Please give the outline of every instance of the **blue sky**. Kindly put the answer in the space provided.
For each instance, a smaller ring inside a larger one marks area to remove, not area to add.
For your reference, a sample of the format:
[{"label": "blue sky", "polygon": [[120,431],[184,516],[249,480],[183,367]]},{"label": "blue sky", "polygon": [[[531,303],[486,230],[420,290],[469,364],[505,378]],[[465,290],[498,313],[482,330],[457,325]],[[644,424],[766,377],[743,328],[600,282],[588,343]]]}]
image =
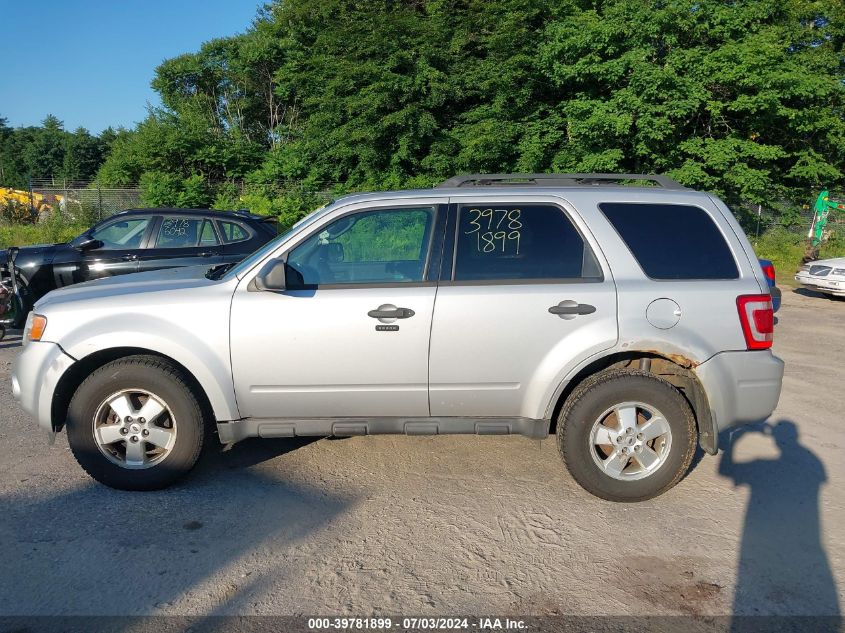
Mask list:
[{"label": "blue sky", "polygon": [[145,117],[147,103],[160,104],[150,85],[156,66],[166,59],[182,53],[196,51],[204,41],[242,32],[248,28],[262,3],[258,0],[0,0],[3,33],[0,39],[0,114],[13,126],[36,125],[49,114],[57,116],[70,131],[82,125],[95,133],[110,125],[130,127]]}]

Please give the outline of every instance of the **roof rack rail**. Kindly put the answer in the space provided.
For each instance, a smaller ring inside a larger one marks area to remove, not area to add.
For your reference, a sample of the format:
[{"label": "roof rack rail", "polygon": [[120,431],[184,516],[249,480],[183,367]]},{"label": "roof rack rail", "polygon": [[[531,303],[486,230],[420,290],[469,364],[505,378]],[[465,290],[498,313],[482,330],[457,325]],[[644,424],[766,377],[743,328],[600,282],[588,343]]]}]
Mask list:
[{"label": "roof rack rail", "polygon": [[439,184],[435,188],[451,188],[485,186],[579,186],[618,185],[619,181],[635,180],[652,182],[665,189],[684,190],[684,186],[672,179],[662,175],[629,174],[587,173],[557,174],[533,173],[515,173],[513,174],[476,174],[453,177]]}]

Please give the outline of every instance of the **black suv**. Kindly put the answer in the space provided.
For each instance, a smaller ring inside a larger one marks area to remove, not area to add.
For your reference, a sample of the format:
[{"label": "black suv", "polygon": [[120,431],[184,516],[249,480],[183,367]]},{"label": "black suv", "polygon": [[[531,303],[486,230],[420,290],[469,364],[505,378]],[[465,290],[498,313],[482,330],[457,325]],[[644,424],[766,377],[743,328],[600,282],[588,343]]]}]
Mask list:
[{"label": "black suv", "polygon": [[[128,209],[104,220],[68,243],[21,247],[15,261],[16,272],[27,307],[51,290],[72,284],[109,276],[182,266],[201,265],[211,266],[237,262],[277,235],[276,219],[252,214],[245,211],[216,211],[197,209],[158,209]],[[0,265],[4,276],[8,276],[6,251],[0,251]]]}]

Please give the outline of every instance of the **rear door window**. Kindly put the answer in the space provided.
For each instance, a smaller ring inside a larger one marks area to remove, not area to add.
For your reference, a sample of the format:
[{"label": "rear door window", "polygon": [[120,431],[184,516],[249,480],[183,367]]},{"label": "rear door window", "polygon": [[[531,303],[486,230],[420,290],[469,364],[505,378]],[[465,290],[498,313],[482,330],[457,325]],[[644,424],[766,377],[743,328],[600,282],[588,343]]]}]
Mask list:
[{"label": "rear door window", "polygon": [[485,204],[461,204],[458,211],[457,244],[454,272],[454,281],[597,279],[601,279],[601,271],[591,250],[570,220],[560,208],[549,204]]},{"label": "rear door window", "polygon": [[184,248],[197,247],[200,234],[200,228],[204,221],[202,218],[179,216],[163,216],[155,244],[155,248]]},{"label": "rear door window", "polygon": [[652,279],[665,280],[716,280],[735,279],[739,276],[737,266],[729,245],[711,217],[704,209],[693,205],[609,202],[600,204],[599,208],[614,227],[633,254],[645,274]]}]

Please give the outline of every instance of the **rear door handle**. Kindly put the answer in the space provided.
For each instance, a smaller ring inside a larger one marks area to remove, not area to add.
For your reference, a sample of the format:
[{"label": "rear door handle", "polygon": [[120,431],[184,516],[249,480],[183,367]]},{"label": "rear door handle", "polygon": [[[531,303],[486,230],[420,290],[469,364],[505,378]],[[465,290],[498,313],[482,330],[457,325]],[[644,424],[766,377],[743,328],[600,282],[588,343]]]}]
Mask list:
[{"label": "rear door handle", "polygon": [[197,254],[198,257],[210,257],[214,255],[214,253],[209,251],[204,251]]},{"label": "rear door handle", "polygon": [[134,261],[138,259],[138,256],[133,254],[128,254],[123,256],[123,260],[126,261]]},{"label": "rear door handle", "polygon": [[548,308],[549,313],[557,315],[564,319],[571,319],[579,315],[585,315],[593,313],[596,311],[595,306],[588,304],[580,304],[572,300],[563,300],[558,305]]},{"label": "rear door handle", "polygon": [[379,319],[392,318],[404,319],[409,318],[415,315],[415,313],[412,309],[397,307],[399,308],[385,309],[379,308],[368,312],[368,316]]}]

